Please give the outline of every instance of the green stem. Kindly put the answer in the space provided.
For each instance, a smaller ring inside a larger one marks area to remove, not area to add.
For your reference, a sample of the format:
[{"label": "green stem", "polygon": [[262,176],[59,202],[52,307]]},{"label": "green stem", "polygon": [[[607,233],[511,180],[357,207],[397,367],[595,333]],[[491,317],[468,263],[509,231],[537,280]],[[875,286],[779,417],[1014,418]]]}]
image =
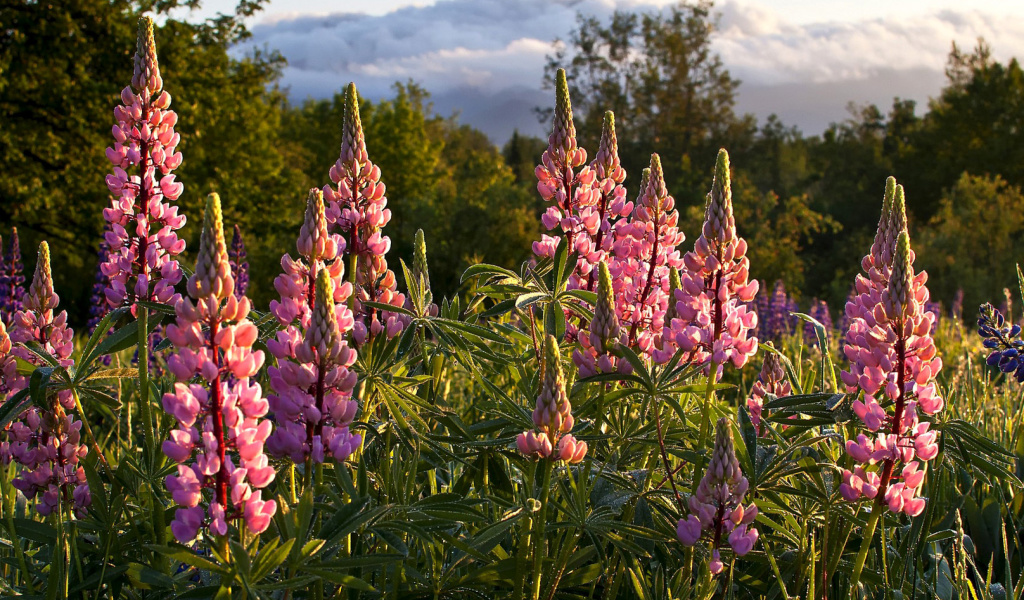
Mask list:
[{"label": "green stem", "polygon": [[100,460],[109,473],[111,471],[110,464],[100,446],[89,424],[77,390],[72,389],[72,394],[75,404],[76,410],[78,411],[80,420],[86,433],[87,438],[94,448]]},{"label": "green stem", "polygon": [[[35,594],[35,588],[32,582],[31,576],[21,544],[21,538],[17,534],[15,524],[13,519],[15,508],[15,500],[8,501],[8,467],[0,464],[0,490],[2,490],[2,504],[6,527],[19,564],[20,571],[26,587],[31,594]],[[12,486],[11,491],[17,493]]]},{"label": "green stem", "polygon": [[541,505],[538,515],[534,523],[533,557],[532,600],[539,600],[542,580],[542,566],[545,549],[546,521],[551,479],[552,463],[551,459],[542,459],[540,464],[541,472],[540,496],[539,500]]},{"label": "green stem", "polygon": [[148,309],[137,304],[138,346],[137,344],[138,362],[139,392],[139,402],[145,437],[144,442],[151,458],[155,443],[151,408],[149,403],[148,340]]},{"label": "green stem", "polygon": [[856,593],[869,550],[873,539],[874,531],[876,527],[883,510],[882,506],[876,502],[873,507],[867,523],[864,528],[862,536],[862,544],[857,555],[851,577],[849,588],[851,594]]},{"label": "green stem", "polygon": [[[710,416],[711,404],[714,394],[714,388],[718,364],[712,360],[710,366],[704,400],[701,413],[701,418],[699,440],[697,449],[700,453],[706,448],[710,429]],[[704,465],[704,461],[702,457],[701,461],[695,462],[695,468],[692,485],[692,489],[695,491],[700,479],[699,474]]]}]

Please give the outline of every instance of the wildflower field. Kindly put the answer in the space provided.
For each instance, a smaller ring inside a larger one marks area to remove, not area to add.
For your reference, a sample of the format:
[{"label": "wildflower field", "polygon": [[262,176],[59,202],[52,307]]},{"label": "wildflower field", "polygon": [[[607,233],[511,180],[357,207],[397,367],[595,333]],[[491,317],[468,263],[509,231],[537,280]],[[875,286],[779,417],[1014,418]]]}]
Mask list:
[{"label": "wildflower field", "polygon": [[[133,77],[112,109],[105,233],[88,331],[72,331],[52,275],[49,245],[42,241],[31,277],[25,276],[16,232],[0,274],[0,596],[43,598],[391,598],[510,599],[871,598],[1006,599],[1024,597],[1024,341],[1012,307],[1024,297],[1024,274],[999,309],[933,303],[927,273],[918,269],[903,187],[890,176],[863,205],[879,216],[841,316],[822,301],[799,306],[783,283],[752,280],[748,242],[735,222],[729,153],[719,150],[700,231],[685,231],[665,178],[658,154],[640,174],[624,171],[612,112],[605,114],[598,148],[579,146],[566,73],[557,71],[551,136],[535,172],[546,230],[518,269],[475,263],[461,277],[464,292],[443,298],[431,293],[429,238],[417,233],[411,265],[390,256],[389,220],[402,206],[387,203],[387,173],[372,161],[377,141],[364,135],[356,86],[347,86],[340,133],[338,162],[323,165],[325,187],[294,191],[305,200],[300,228],[290,232],[268,306],[251,302],[244,231],[226,227],[219,194],[209,194],[202,214],[186,214],[176,205],[189,184],[173,174],[183,161],[171,90],[164,89],[150,18],[140,20]],[[188,220],[202,221],[199,248],[188,250],[179,232]],[[627,178],[641,182],[627,198]]]}]

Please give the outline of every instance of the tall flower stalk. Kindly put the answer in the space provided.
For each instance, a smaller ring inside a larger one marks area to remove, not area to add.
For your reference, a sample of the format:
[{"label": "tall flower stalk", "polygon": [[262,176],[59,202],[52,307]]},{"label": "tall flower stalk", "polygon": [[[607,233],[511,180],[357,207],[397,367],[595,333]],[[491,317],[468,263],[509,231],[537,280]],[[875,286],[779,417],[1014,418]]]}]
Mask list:
[{"label": "tall flower stalk", "polygon": [[322,191],[314,188],[309,192],[304,220],[297,243],[299,260],[286,255],[282,259],[283,272],[274,282],[282,297],[271,304],[271,310],[284,327],[273,340],[268,341],[268,348],[278,361],[278,365],[269,369],[270,379],[274,392],[268,397],[277,425],[267,442],[267,449],[273,455],[287,457],[296,463],[323,463],[328,455],[339,461],[345,460],[360,444],[361,437],[348,431],[358,407],[351,397],[357,374],[349,369],[356,359],[356,353],[344,338],[354,327],[354,318],[347,304],[352,292],[352,283],[344,281],[344,264],[341,258],[346,243],[338,234],[329,234]]},{"label": "tall flower stalk", "polygon": [[[570,252],[577,251],[586,257],[595,250],[584,225],[582,211],[596,205],[601,194],[593,188],[597,173],[586,163],[587,151],[578,146],[568,85],[564,70],[559,69],[556,74],[556,100],[552,131],[548,138],[548,146],[535,170],[538,181],[537,188],[540,195],[545,201],[552,203],[542,217],[542,223],[549,230],[560,230]],[[533,244],[533,253],[539,257],[554,257],[560,238],[544,234],[540,241]],[[605,167],[605,178],[613,180],[620,175],[615,170],[616,157],[612,157],[614,134],[612,129],[611,136],[605,135],[606,153],[602,160]],[[589,271],[587,259],[579,259],[571,284],[575,287],[587,287]],[[598,214],[590,210],[592,224],[596,231],[599,224]]]},{"label": "tall flower stalk", "polygon": [[249,264],[240,226],[235,224],[232,240],[228,251],[232,274],[235,282],[235,288],[233,293],[237,296],[245,296],[248,289],[249,283]]},{"label": "tall flower stalk", "polygon": [[5,253],[0,242],[0,321],[10,325],[15,314],[22,309],[22,302],[25,291],[24,286],[25,277],[17,228],[12,228],[9,250]]},{"label": "tall flower stalk", "polygon": [[[9,429],[8,442],[2,453],[5,463],[12,459],[22,466],[22,473],[12,484],[30,499],[37,498],[36,509],[41,515],[60,514],[63,508],[71,509],[77,516],[83,516],[91,500],[84,469],[78,462],[88,454],[88,447],[80,443],[82,422],[74,418],[75,400],[70,390],[62,390],[55,395],[46,397],[45,406],[32,406]],[[10,347],[10,342],[24,344],[35,342],[65,367],[72,366],[73,332],[67,325],[66,311],[55,314],[60,298],[54,291],[48,246],[45,241],[40,244],[33,280],[24,298],[24,307],[15,316],[9,339],[6,343],[0,338],[0,346]],[[50,366],[23,345],[9,351],[15,356],[37,366]],[[26,385],[25,379],[17,376],[8,366],[4,375],[5,383],[11,390]]]},{"label": "tall flower stalk", "polygon": [[110,283],[103,293],[111,307],[131,306],[138,321],[139,400],[145,432],[145,444],[153,451],[155,443],[149,397],[149,336],[148,309],[136,302],[151,301],[174,305],[180,296],[174,289],[183,275],[176,258],[186,246],[176,233],[187,220],[172,203],[180,197],[184,186],[170,173],[182,163],[182,155],[176,149],[181,137],[174,130],[178,115],[169,109],[171,97],[163,88],[156,52],[152,19],[143,16],[139,21],[137,48],[131,85],[121,91],[122,104],[114,109],[116,123],[111,130],[115,143],[105,151],[114,169],[105,179],[111,194],[111,205],[102,212],[109,226],[105,237],[109,250],[108,259],[100,267]]},{"label": "tall flower stalk", "polygon": [[677,247],[686,238],[678,228],[678,212],[666,188],[660,158],[657,154],[652,154],[649,169],[645,170],[640,192],[629,220],[616,223],[613,251],[615,259],[610,269],[616,288],[616,298],[621,326],[628,332],[628,343],[656,361],[663,362],[673,355],[674,349],[666,349],[659,344],[665,325],[664,318],[669,302],[668,290],[671,270],[682,268],[682,259]]},{"label": "tall flower stalk", "polygon": [[759,285],[756,280],[749,280],[749,260],[746,255],[747,242],[737,235],[733,210],[729,159],[728,154],[723,148],[718,155],[712,189],[709,193],[701,235],[694,245],[694,250],[685,255],[681,289],[675,292],[677,319],[673,319],[670,325],[675,344],[688,353],[696,364],[704,364],[708,382],[702,413],[698,448],[704,448],[710,428],[710,408],[714,382],[720,377],[725,363],[730,362],[737,368],[742,368],[757,349],[757,338],[752,331],[758,324],[757,314],[748,307],[754,301]]},{"label": "tall flower stalk", "polygon": [[261,491],[274,479],[275,472],[262,448],[271,431],[271,422],[264,419],[269,407],[259,384],[252,379],[264,363],[263,351],[251,350],[259,331],[247,318],[250,308],[249,298],[233,296],[234,285],[227,254],[219,196],[211,194],[207,199],[195,272],[188,282],[189,297],[181,298],[175,306],[176,322],[167,327],[167,336],[178,350],[168,358],[168,369],[176,378],[173,392],[163,395],[163,409],[175,419],[176,426],[162,446],[166,455],[178,464],[175,474],[167,476],[166,485],[179,508],[171,525],[172,533],[181,544],[191,542],[205,525],[223,550],[230,521],[242,520],[252,534],[264,532],[276,510],[276,500],[262,500]]},{"label": "tall flower stalk", "polygon": [[391,219],[380,168],[369,160],[359,113],[358,95],[354,84],[350,83],[345,93],[345,108],[340,157],[330,171],[330,177],[337,187],[325,186],[323,192],[325,200],[328,204],[327,217],[331,226],[340,229],[347,242],[344,249],[350,259],[349,276],[354,288],[350,302],[355,318],[353,336],[358,345],[383,333],[390,339],[403,330],[407,320],[400,314],[368,306],[366,302],[402,307],[405,303],[405,295],[398,292],[395,274],[388,267],[386,256],[391,246],[391,240],[383,234],[383,229]]},{"label": "tall flower stalk", "polygon": [[861,434],[846,443],[846,451],[858,465],[852,470],[845,470],[840,491],[845,499],[852,501],[865,497],[874,501],[874,508],[863,535],[865,542],[854,566],[853,580],[858,582],[869,543],[884,505],[894,512],[917,516],[924,510],[926,501],[919,494],[925,478],[925,463],[938,455],[936,432],[929,430],[929,422],[920,422],[920,412],[932,416],[943,409],[944,401],[938,394],[934,379],[943,365],[930,334],[935,315],[922,308],[929,298],[926,272],[915,273],[906,220],[903,189],[890,178],[887,184],[882,216],[871,253],[861,262],[868,274],[857,278],[858,296],[845,307],[850,318],[844,350],[851,363],[851,370],[841,373],[848,392],[863,390],[864,398],[854,402],[854,411],[872,435]]}]

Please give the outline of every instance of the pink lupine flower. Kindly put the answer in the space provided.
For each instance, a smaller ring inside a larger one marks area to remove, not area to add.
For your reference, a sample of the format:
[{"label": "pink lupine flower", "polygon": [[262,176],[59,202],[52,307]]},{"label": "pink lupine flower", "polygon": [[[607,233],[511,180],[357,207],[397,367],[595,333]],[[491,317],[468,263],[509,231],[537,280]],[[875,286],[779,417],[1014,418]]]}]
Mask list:
[{"label": "pink lupine flower", "polygon": [[[556,76],[556,101],[552,132],[548,137],[549,144],[535,170],[538,181],[537,189],[543,200],[553,203],[542,218],[542,222],[548,230],[560,229],[570,251],[577,251],[581,256],[573,283],[575,287],[586,287],[589,280],[584,279],[580,286],[580,278],[589,276],[590,266],[600,258],[588,262],[589,257],[599,250],[587,231],[591,230],[596,234],[601,226],[599,211],[599,200],[609,200],[615,193],[615,177],[626,177],[618,163],[614,129],[602,136],[606,152],[601,158],[605,179],[611,189],[604,199],[601,192],[595,189],[596,171],[586,164],[587,153],[585,149],[578,147],[568,86],[564,70],[558,69]],[[553,256],[559,239],[545,234],[540,241],[533,244],[533,251],[538,257]],[[589,226],[584,223],[583,210],[589,215]]]},{"label": "pink lupine flower", "polygon": [[[936,432],[929,430],[929,423],[919,421],[919,411],[931,415],[943,410],[944,401],[938,394],[934,379],[943,365],[930,334],[936,315],[923,309],[929,298],[926,272],[915,273],[906,225],[903,188],[890,179],[887,183],[883,214],[871,253],[862,263],[869,275],[857,277],[858,294],[846,305],[847,315],[850,319],[844,351],[851,362],[851,370],[841,373],[848,392],[864,390],[864,397],[854,402],[854,411],[873,435],[861,434],[846,443],[846,451],[859,465],[845,472],[839,492],[850,502],[865,497],[887,505],[891,511],[916,516],[925,508],[925,499],[918,496],[924,480],[925,463],[938,455]],[[881,405],[892,400],[891,412]]]},{"label": "pink lupine flower", "polygon": [[545,357],[543,365],[543,384],[532,416],[537,431],[527,431],[517,436],[517,448],[525,455],[531,458],[561,460],[571,463],[577,463],[583,460],[588,448],[586,442],[578,441],[570,433],[574,425],[574,421],[565,387],[565,383],[558,343],[553,336],[547,335],[545,342]]},{"label": "pink lupine flower", "polygon": [[261,533],[268,525],[267,513],[274,514],[276,501],[263,502],[259,491],[275,478],[262,447],[271,432],[271,422],[264,419],[270,407],[254,377],[264,362],[263,352],[251,348],[257,337],[256,326],[247,319],[251,304],[246,296],[235,296],[224,234],[220,200],[216,193],[207,198],[195,273],[188,281],[188,297],[180,298],[175,307],[177,322],[167,327],[167,336],[178,350],[168,358],[168,367],[178,380],[173,391],[162,396],[163,409],[178,422],[163,446],[166,455],[179,464],[175,474],[167,476],[166,485],[179,508],[171,528],[178,542],[189,543],[197,534],[206,513],[211,534],[225,535],[229,522],[241,518],[253,533]]},{"label": "pink lupine flower", "polygon": [[601,373],[621,372],[628,374],[631,370],[629,362],[618,358],[612,351],[618,344],[625,341],[625,335],[620,326],[617,317],[612,279],[607,265],[603,260],[599,265],[599,274],[597,290],[597,301],[594,311],[594,317],[584,335],[579,336],[580,348],[573,352],[573,361],[579,370],[580,377],[588,377]]},{"label": "pink lupine flower", "polygon": [[691,514],[685,519],[680,519],[677,526],[677,538],[686,546],[696,545],[706,530],[712,534],[712,559],[708,566],[713,574],[719,574],[724,568],[719,551],[724,536],[736,555],[742,556],[751,551],[757,540],[759,533],[752,525],[758,513],[757,507],[753,502],[744,507],[743,500],[750,484],[742,474],[735,452],[731,428],[726,418],[721,418],[717,423],[714,449],[710,464],[694,495],[689,498],[688,505]]},{"label": "pink lupine flower", "polygon": [[705,364],[708,372],[712,363],[717,367],[716,377],[720,377],[723,364],[730,362],[739,369],[757,350],[757,339],[751,331],[757,324],[757,314],[747,306],[754,298],[758,290],[758,282],[749,280],[749,260],[746,256],[747,242],[737,236],[733,212],[728,153],[723,148],[718,155],[713,186],[709,196],[701,235],[695,243],[694,250],[686,254],[683,260],[685,267],[682,277],[682,289],[676,292],[678,318],[668,325],[674,335],[674,342],[684,351],[693,353],[695,362]]},{"label": "pink lupine flower", "polygon": [[682,267],[682,259],[676,247],[686,238],[678,228],[678,214],[674,206],[674,198],[667,193],[659,155],[652,153],[650,167],[645,171],[639,196],[628,221],[619,221],[615,226],[613,248],[614,260],[609,269],[616,287],[616,300],[621,325],[628,333],[629,346],[635,346],[642,352],[660,362],[669,359],[675,350],[661,352],[660,341],[664,326],[664,316],[668,306],[671,269]]},{"label": "pink lupine flower", "polygon": [[397,291],[397,284],[394,272],[388,268],[385,256],[390,249],[390,239],[381,232],[391,218],[379,167],[369,161],[359,114],[358,97],[355,85],[350,83],[346,91],[346,101],[340,157],[330,171],[330,178],[338,187],[325,186],[323,190],[324,198],[328,203],[327,218],[330,225],[339,229],[348,241],[345,250],[354,264],[354,289],[351,303],[355,319],[353,337],[358,344],[383,333],[390,339],[403,330],[408,320],[404,315],[383,311],[364,305],[366,301],[400,307],[405,304],[405,296]]},{"label": "pink lupine flower", "polygon": [[[8,429],[8,438],[0,451],[5,464],[14,459],[23,469],[13,483],[29,500],[37,497],[36,510],[44,516],[61,510],[62,502],[78,516],[84,516],[91,499],[85,473],[79,462],[88,452],[88,448],[81,444],[80,430],[83,424],[66,412],[76,407],[70,390],[58,392],[55,399],[47,398],[48,407],[32,406]],[[40,244],[34,277],[24,299],[23,309],[15,315],[9,339],[0,335],[0,354],[16,356],[38,366],[47,365],[40,358],[23,346],[11,349],[11,342],[36,342],[63,366],[72,366],[73,332],[66,324],[66,311],[54,316],[60,298],[54,291],[48,246],[45,241]],[[0,359],[4,367],[4,383],[12,391],[25,386],[25,378],[17,375],[8,357]]]},{"label": "pink lupine flower", "polygon": [[307,263],[285,256],[286,273],[280,276],[292,284],[280,286],[283,301],[273,307],[296,306],[295,310],[274,310],[279,318],[299,312],[298,319],[283,322],[287,325],[268,346],[280,363],[269,370],[274,393],[269,400],[278,425],[267,443],[267,450],[278,456],[286,456],[295,462],[302,462],[309,458],[315,463],[323,463],[328,454],[339,462],[344,460],[361,444],[361,437],[348,431],[357,410],[357,403],[351,399],[357,373],[348,369],[356,360],[356,353],[343,337],[353,326],[353,316],[345,302],[351,294],[351,283],[342,283],[343,265],[337,258],[345,243],[337,236],[328,236],[322,194],[313,188],[308,201],[305,222],[299,236],[298,250]]},{"label": "pink lupine flower", "polygon": [[[792,391],[791,385],[786,379],[785,371],[781,360],[778,355],[773,352],[767,352],[758,379],[754,384],[747,402],[747,406],[753,425],[760,436],[766,433],[766,428],[762,424],[764,397],[769,394],[774,395],[777,399],[791,395]],[[772,346],[772,342],[768,342],[768,346]]]},{"label": "pink lupine flower", "polygon": [[[626,191],[623,184],[627,174],[620,164],[613,113],[607,110],[604,119],[601,138],[598,151],[590,165],[590,169],[596,176],[591,190],[595,200],[595,204],[579,205],[579,217],[582,227],[575,246],[580,255],[575,278],[587,278],[587,289],[593,290],[598,282],[597,264],[610,259],[614,240],[612,229],[616,221],[631,214],[634,204],[626,200]],[[577,280],[569,280],[573,287],[585,287]]]},{"label": "pink lupine flower", "polygon": [[174,287],[183,277],[176,258],[184,249],[185,243],[175,232],[185,224],[186,219],[172,203],[180,197],[184,186],[170,173],[182,163],[182,155],[176,149],[181,136],[173,130],[178,116],[169,109],[171,97],[162,87],[153,34],[153,22],[148,16],[139,20],[138,44],[132,85],[121,91],[122,104],[114,109],[116,123],[111,131],[116,143],[105,152],[114,169],[105,179],[111,194],[111,205],[102,212],[109,226],[105,239],[109,247],[108,259],[99,267],[110,283],[103,293],[111,307],[133,305],[138,299],[173,304],[178,299]]}]

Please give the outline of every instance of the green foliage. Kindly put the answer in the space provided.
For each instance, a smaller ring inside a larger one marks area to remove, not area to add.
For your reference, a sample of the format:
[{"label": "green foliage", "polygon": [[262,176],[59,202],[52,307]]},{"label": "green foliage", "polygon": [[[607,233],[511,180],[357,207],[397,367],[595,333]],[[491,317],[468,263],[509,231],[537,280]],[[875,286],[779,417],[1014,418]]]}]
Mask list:
[{"label": "green foliage", "polygon": [[973,308],[987,301],[1002,299],[1004,288],[1015,289],[1016,277],[1013,258],[1024,256],[1024,214],[1020,210],[1024,197],[1019,186],[1012,186],[999,176],[975,176],[964,173],[952,189],[945,193],[934,216],[920,238],[919,266],[928,270],[936,294],[941,298],[952,298],[957,289],[964,289],[964,307]]}]

